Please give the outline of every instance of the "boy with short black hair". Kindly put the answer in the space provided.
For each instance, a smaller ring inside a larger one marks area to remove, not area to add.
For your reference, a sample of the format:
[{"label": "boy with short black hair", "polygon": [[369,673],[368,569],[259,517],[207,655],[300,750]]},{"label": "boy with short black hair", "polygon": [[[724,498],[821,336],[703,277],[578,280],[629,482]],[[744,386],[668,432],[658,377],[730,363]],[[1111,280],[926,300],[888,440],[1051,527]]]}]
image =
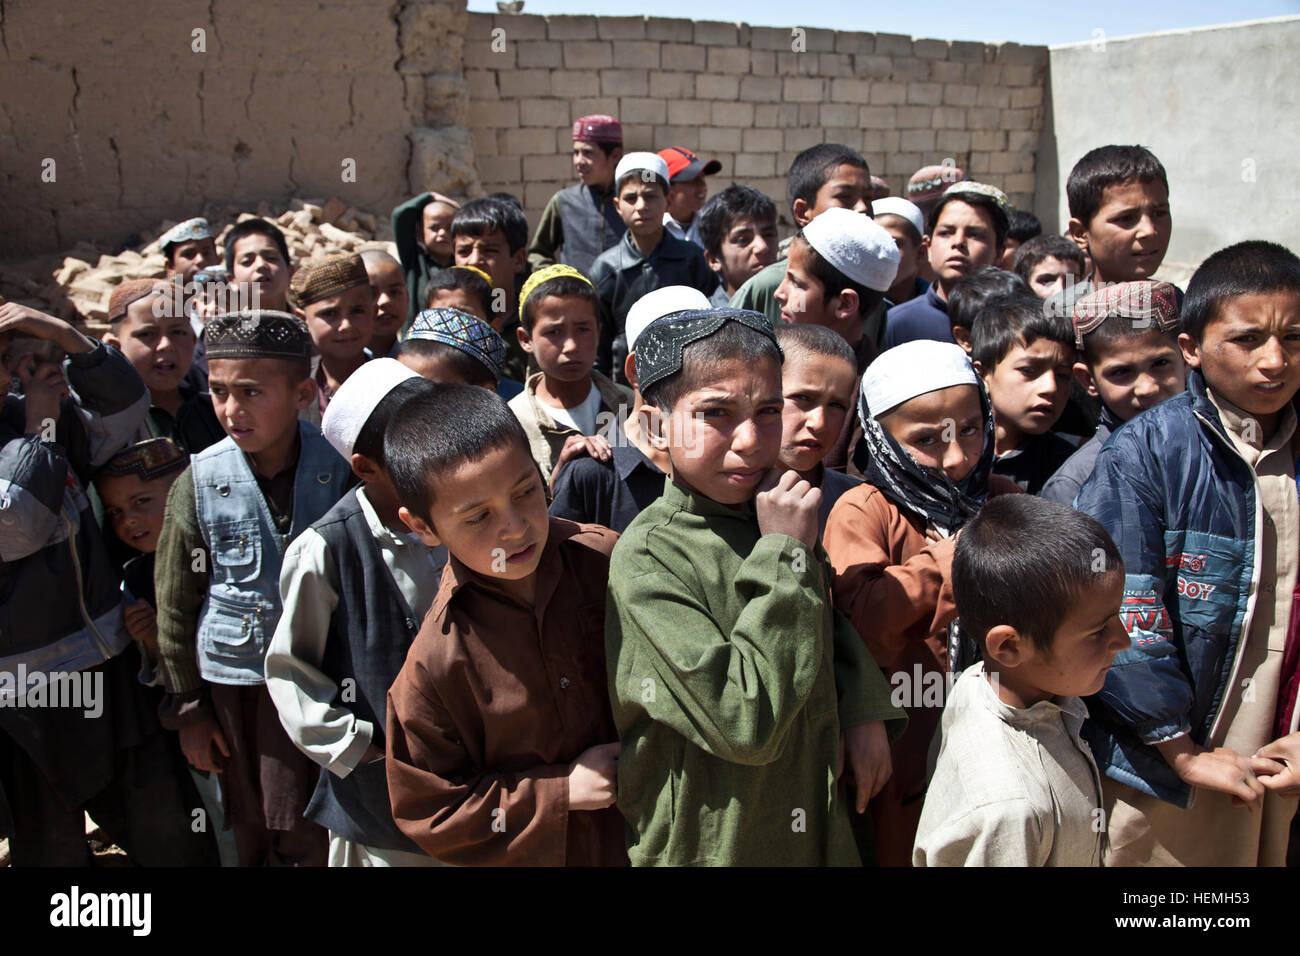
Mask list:
[{"label": "boy with short black hair", "polygon": [[979,314],[986,304],[999,297],[1030,294],[1029,288],[1018,275],[994,266],[981,266],[961,278],[954,287],[948,302],[948,316],[951,326],[953,340],[969,354],[972,350],[971,331]]},{"label": "boy with short black hair", "polygon": [[359,254],[332,257],[302,265],[295,274],[291,286],[295,315],[304,322],[311,335],[316,351],[312,358],[311,376],[316,386],[317,401],[304,410],[303,418],[318,425],[335,391],[346,379],[371,357],[368,347],[373,332],[376,310],[376,296],[363,260]]},{"label": "boy with short black hair", "polygon": [[610,413],[624,415],[632,402],[632,393],[593,368],[601,333],[597,294],[591,282],[573,267],[553,264],[530,276],[521,293],[523,321],[518,331],[518,341],[541,369],[529,377],[522,392],[508,402],[526,432],[535,461],[551,487],[563,465],[584,450],[608,450],[592,444],[602,418]]},{"label": "boy with short black hair", "polygon": [[396,207],[391,216],[394,240],[407,286],[409,306],[405,321],[409,323],[427,302],[428,282],[453,263],[452,221],[462,205],[452,198],[436,192],[424,192]]},{"label": "boy with short black hair", "polygon": [[[1091,259],[1094,267],[1087,279],[1095,284],[1149,279],[1159,269],[1169,245],[1172,230],[1167,173],[1158,159],[1145,147],[1109,145],[1090,150],[1073,167],[1065,185],[1070,217],[1068,228],[1070,236]],[[1091,290],[1079,289],[1079,296]]]},{"label": "boy with short black hair", "polygon": [[989,393],[994,409],[996,435],[994,473],[1008,477],[1029,494],[1036,494],[1072,453],[1076,445],[1050,430],[1062,416],[1069,398],[1075,354],[1073,334],[1063,320],[1044,308],[1040,300],[1028,293],[991,300],[981,312],[972,330],[972,360]]},{"label": "boy with short black hair", "polygon": [[1079,509],[1096,517],[1117,541],[1127,571],[1122,618],[1133,639],[1092,704],[1087,736],[1102,772],[1108,837],[1107,865],[1255,866],[1285,863],[1289,830],[1300,793],[1300,736],[1297,732],[1300,639],[1295,614],[1300,517],[1295,478],[1296,430],[1295,394],[1300,390],[1300,258],[1275,243],[1248,240],[1215,252],[1193,274],[1182,305],[1180,345],[1190,370],[1186,390],[1137,416],[1111,436],[1077,498]]},{"label": "boy with short black hair", "polygon": [[430,280],[427,287],[428,299],[422,309],[453,308],[469,313],[486,322],[490,322],[493,313],[492,308],[493,291],[490,277],[477,266],[452,266],[442,271]]},{"label": "boy with short black hair", "polygon": [[444,545],[449,555],[440,588],[387,698],[387,776],[393,819],[404,834],[434,858],[457,865],[625,865],[624,824],[614,807],[618,745],[611,715],[601,637],[613,531],[547,516],[544,486],[520,424],[501,400],[479,388],[448,384],[412,400],[385,430],[384,458],[401,506],[398,515],[427,546]]},{"label": "boy with short black hair", "polygon": [[372,355],[377,357],[390,356],[396,346],[400,332],[406,323],[409,311],[409,296],[400,263],[385,251],[377,249],[365,249],[360,254],[375,295],[376,314],[368,348]]},{"label": "boy with short black hair", "polygon": [[696,216],[693,228],[698,234],[707,264],[719,277],[720,285],[710,300],[715,307],[727,306],[730,297],[749,279],[775,261],[777,245],[776,207],[772,200],[751,187],[733,184],[708,200]]},{"label": "boy with short black hair", "polygon": [[303,818],[317,770],[286,736],[264,683],[264,654],[281,612],[279,577],[284,544],[324,514],[353,483],[351,470],[310,423],[299,419],[298,412],[316,399],[310,372],[311,336],[302,321],[281,311],[249,310],[216,317],[206,327],[213,405],[228,438],[195,455],[171,489],[155,564],[158,623],[159,668],[169,695],[161,707],[165,725],[180,731],[182,750],[195,768],[220,773],[241,865],[323,865],[326,857],[326,832]]},{"label": "boy with short black hair", "polygon": [[283,611],[266,653],[266,685],[286,732],[297,747],[323,768],[305,816],[329,830],[329,866],[426,866],[434,862],[399,831],[392,819],[383,759],[386,695],[436,594],[446,549],[428,546],[411,533],[398,515],[399,503],[383,457],[384,429],[412,398],[434,392],[437,387],[390,358],[379,358],[365,365],[341,387],[324,416],[323,434],[362,482],[288,545],[279,581]]},{"label": "boy with short black hair", "polygon": [[250,308],[281,311],[289,311],[288,292],[293,269],[286,240],[280,229],[264,219],[256,218],[239,222],[227,232],[224,241],[224,259],[230,283],[243,291]]},{"label": "boy with short black hair", "polygon": [[1099,691],[1115,656],[1130,644],[1118,614],[1124,591],[1124,566],[1114,543],[1099,522],[1072,509],[1028,495],[1011,495],[991,499],[958,536],[952,567],[952,587],[963,629],[979,646],[983,660],[965,669],[953,686],[943,714],[941,748],[922,811],[913,854],[914,866],[1101,866],[1104,830],[1097,825],[1102,798],[1099,770],[1079,731],[1090,712],[1082,699]]},{"label": "boy with short black hair", "polygon": [[1031,212],[1015,209],[1008,209],[1008,229],[1006,238],[998,264],[1001,269],[1012,270],[1017,251],[1024,243],[1041,235],[1042,227],[1040,220]]},{"label": "boy with short black hair", "polygon": [[627,229],[614,204],[614,172],[623,155],[623,132],[618,120],[604,113],[579,117],[572,125],[572,160],[579,182],[555,193],[544,209],[528,251],[529,268],[535,271],[558,262],[573,266],[588,275],[596,257],[617,243]]},{"label": "boy with short black hair", "polygon": [[668,201],[663,223],[671,235],[705,248],[700,231],[698,215],[708,195],[707,176],[719,173],[722,164],[716,159],[702,160],[693,152],[681,146],[673,146],[656,152],[667,164],[669,175]]},{"label": "boy with short black hair", "polygon": [[159,239],[159,245],[164,257],[168,276],[179,276],[184,283],[189,283],[200,269],[218,264],[222,259],[215,246],[214,236],[207,220],[201,216],[180,222],[164,233]]},{"label": "boy with short black hair", "polygon": [[[787,177],[787,197],[795,224],[801,228],[826,209],[838,207],[869,215],[873,191],[868,164],[859,152],[842,144],[817,144],[798,154],[791,164]],[[781,307],[775,302],[775,292],[784,279],[788,241],[779,247],[777,261],[760,271],[742,285],[730,299],[730,307],[764,312],[773,324],[780,321]]]},{"label": "boy with short black hair", "polygon": [[[623,748],[618,765],[618,805],[628,823],[629,854],[634,865],[856,865],[862,861],[851,828],[850,801],[860,813],[889,775],[888,742],[906,722],[889,701],[889,688],[857,635],[830,603],[830,568],[816,532],[820,492],[778,465],[782,429],[781,356],[769,321],[759,313],[729,309],[681,312],[652,322],[638,341],[637,374],[646,398],[653,406],[651,442],[670,456],[671,480],[660,499],[641,512],[615,547],[610,568],[606,636],[610,695]],[[838,784],[840,747],[856,793]]]},{"label": "boy with short black hair", "polygon": [[508,348],[507,375],[518,381],[525,381],[529,368],[528,357],[519,344],[516,332],[519,326],[518,306],[521,277],[527,273],[527,222],[523,212],[516,204],[496,199],[483,198],[470,201],[458,211],[451,225],[454,265],[477,267],[489,276],[492,286],[492,308],[486,319],[502,336]]},{"label": "boy with short black hair", "polygon": [[1075,303],[1073,320],[1078,358],[1074,365],[1075,382],[1102,403],[1098,431],[1071,456],[1041,490],[1041,496],[1070,506],[1090,473],[1100,451],[1114,430],[1134,416],[1185,390],[1186,366],[1178,344],[1179,312],[1177,289],[1167,283],[1143,280],[1106,286],[1087,294]]},{"label": "boy with short black hair", "polygon": [[927,232],[923,242],[929,262],[937,278],[924,295],[890,309],[887,319],[884,343],[885,349],[920,337],[943,342],[953,341],[951,324],[948,315],[948,299],[958,280],[977,267],[996,264],[1006,239],[1008,225],[1006,196],[1000,189],[981,183],[961,180],[948,187],[927,217]]},{"label": "boy with short black hair", "polygon": [[615,206],[629,229],[620,242],[600,255],[591,267],[591,279],[599,297],[602,332],[595,368],[620,384],[624,384],[623,367],[627,353],[625,323],[629,307],[646,293],[667,285],[688,285],[711,296],[719,282],[696,244],[671,236],[663,225],[669,187],[668,165],[657,153],[636,152],[625,155],[615,171]]},{"label": "boy with short black hair", "polygon": [[1025,242],[1016,253],[1013,271],[1027,283],[1033,293],[1046,301],[1069,286],[1077,285],[1083,281],[1086,269],[1085,256],[1078,246],[1067,237],[1055,235],[1041,235]]},{"label": "boy with short black hair", "polygon": [[922,241],[925,230],[923,214],[918,206],[908,200],[897,197],[886,196],[872,202],[872,215],[874,220],[893,236],[900,253],[899,268],[894,282],[886,294],[889,308],[925,294],[930,285],[920,274],[921,265],[927,260]]}]

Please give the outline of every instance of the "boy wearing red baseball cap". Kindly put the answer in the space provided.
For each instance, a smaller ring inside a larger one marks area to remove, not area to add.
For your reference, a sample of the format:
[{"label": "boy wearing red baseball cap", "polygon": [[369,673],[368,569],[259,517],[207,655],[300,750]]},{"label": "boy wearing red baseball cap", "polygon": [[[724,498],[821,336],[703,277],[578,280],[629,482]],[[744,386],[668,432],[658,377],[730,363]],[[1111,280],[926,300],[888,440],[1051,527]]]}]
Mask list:
[{"label": "boy wearing red baseball cap", "polygon": [[573,266],[588,275],[596,257],[617,243],[627,230],[614,205],[614,172],[623,154],[622,127],[616,118],[601,113],[578,118],[572,125],[573,164],[580,182],[555,193],[545,208],[527,253],[531,272],[559,262]]},{"label": "boy wearing red baseball cap", "polygon": [[699,220],[697,214],[709,194],[705,176],[719,173],[722,164],[716,159],[702,160],[694,153],[680,146],[672,146],[657,152],[668,166],[669,176],[668,208],[663,223],[668,232],[676,238],[693,242],[703,250],[704,244],[699,232]]}]

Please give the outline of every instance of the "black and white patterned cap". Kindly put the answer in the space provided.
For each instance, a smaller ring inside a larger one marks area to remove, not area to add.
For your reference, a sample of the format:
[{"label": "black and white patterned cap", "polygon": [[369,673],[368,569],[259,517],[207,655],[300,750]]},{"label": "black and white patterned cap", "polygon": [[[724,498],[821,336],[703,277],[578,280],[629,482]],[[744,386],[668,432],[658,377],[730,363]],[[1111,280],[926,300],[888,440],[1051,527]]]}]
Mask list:
[{"label": "black and white patterned cap", "polygon": [[684,349],[691,344],[714,335],[727,321],[735,321],[767,336],[776,345],[776,339],[771,321],[763,313],[733,308],[691,310],[670,314],[654,321],[641,332],[636,344],[635,359],[638,384],[643,394],[651,386],[681,370]]},{"label": "black and white patterned cap", "polygon": [[273,310],[245,310],[213,317],[204,328],[204,338],[208,359],[274,358],[294,360],[309,360],[313,353],[313,343],[305,323],[291,314]]}]

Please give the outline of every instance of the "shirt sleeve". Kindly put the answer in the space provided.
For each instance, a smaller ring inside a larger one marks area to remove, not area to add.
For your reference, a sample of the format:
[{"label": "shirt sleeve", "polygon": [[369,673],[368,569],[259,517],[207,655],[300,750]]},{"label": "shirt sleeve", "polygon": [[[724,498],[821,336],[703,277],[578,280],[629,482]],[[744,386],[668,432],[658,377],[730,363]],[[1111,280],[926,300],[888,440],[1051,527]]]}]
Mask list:
[{"label": "shirt sleeve", "polygon": [[337,776],[344,777],[356,768],[373,739],[374,725],[334,702],[341,699],[339,684],[321,670],[333,615],[338,606],[337,573],[327,542],[313,529],[308,528],[287,547],[279,583],[283,611],[268,647],[265,665],[266,685],[287,735],[307,756]]},{"label": "shirt sleeve", "polygon": [[65,362],[65,371],[76,401],[74,406],[89,436],[89,468],[95,468],[104,464],[118,452],[133,441],[150,408],[150,395],[138,373],[119,350],[100,342],[90,352],[70,354]]},{"label": "shirt sleeve", "polygon": [[560,214],[558,193],[551,197],[543,211],[536,231],[528,248],[528,261],[532,272],[555,263],[558,250],[563,244],[562,220]]},{"label": "shirt sleeve", "polygon": [[398,253],[398,257],[404,272],[414,268],[421,253],[416,236],[416,225],[424,207],[432,198],[431,193],[425,192],[396,207],[392,215],[393,237]]},{"label": "shirt sleeve", "polygon": [[198,668],[196,643],[199,616],[208,587],[207,548],[198,527],[192,470],[188,466],[174,482],[169,493],[155,559],[155,593],[158,611],[158,669],[169,694],[181,694],[199,689],[203,683]]},{"label": "shirt sleeve", "polygon": [[[786,743],[787,733],[810,696],[823,661],[826,620],[826,586],[820,561],[795,559],[795,552],[807,546],[787,535],[763,535],[737,571],[734,584],[744,607],[730,631],[723,631],[704,602],[665,566],[636,569],[638,573],[617,580],[611,573],[609,647],[635,648],[648,672],[631,680],[638,703],[651,717],[719,759],[743,765],[763,765],[775,760]],[[648,702],[642,693],[643,679],[656,681],[657,691]],[[654,540],[646,542],[653,557]],[[612,695],[621,689],[611,685]]]},{"label": "shirt sleeve", "polygon": [[474,768],[472,755],[468,753],[427,672],[410,657],[388,694],[386,771],[394,820],[404,834],[435,858],[455,865],[564,865],[568,835],[568,765],[540,765],[518,773]]},{"label": "shirt sleeve", "polygon": [[1008,800],[985,804],[948,815],[934,827],[927,827],[924,815],[913,847],[913,867],[1042,867],[1046,862],[1051,850],[1050,841],[1044,839],[1043,828],[1028,800]]},{"label": "shirt sleeve", "polygon": [[876,721],[884,721],[889,740],[896,740],[907,727],[906,712],[893,704],[891,686],[849,620],[837,610],[833,610],[833,642],[839,721],[842,729]]}]

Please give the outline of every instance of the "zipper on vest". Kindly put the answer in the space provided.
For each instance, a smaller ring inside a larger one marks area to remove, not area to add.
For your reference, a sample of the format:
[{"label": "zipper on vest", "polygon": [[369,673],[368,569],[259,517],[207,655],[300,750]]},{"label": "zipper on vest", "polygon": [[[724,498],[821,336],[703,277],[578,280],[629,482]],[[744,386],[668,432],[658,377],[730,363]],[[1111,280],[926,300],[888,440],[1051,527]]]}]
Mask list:
[{"label": "zipper on vest", "polygon": [[105,661],[112,658],[113,654],[88,612],[84,599],[83,591],[84,583],[75,538],[75,530],[65,512],[62,516],[73,561],[78,606],[87,630],[98,647]]}]

